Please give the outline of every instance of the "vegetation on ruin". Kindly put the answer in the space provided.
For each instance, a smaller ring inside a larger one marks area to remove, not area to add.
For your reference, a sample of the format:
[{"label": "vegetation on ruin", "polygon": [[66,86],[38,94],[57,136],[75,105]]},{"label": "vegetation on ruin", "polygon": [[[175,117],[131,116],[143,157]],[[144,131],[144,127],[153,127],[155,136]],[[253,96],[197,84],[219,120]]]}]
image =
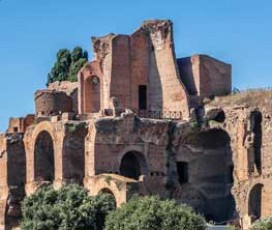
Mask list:
[{"label": "vegetation on ruin", "polygon": [[256,222],[255,223],[251,228],[251,230],[271,230],[272,228],[272,217],[268,217],[270,218],[266,218],[262,220],[260,220]]},{"label": "vegetation on ruin", "polygon": [[103,194],[93,197],[88,196],[87,191],[83,188],[77,185],[67,185],[58,190],[55,190],[51,187],[44,187],[34,194],[24,199],[22,206],[22,211],[23,217],[21,226],[23,230],[44,230],[48,229],[75,230],[101,230],[104,228],[105,216],[111,211],[115,209],[115,201],[112,195],[107,194]]},{"label": "vegetation on ruin", "polygon": [[171,230],[175,229],[184,230],[202,230],[206,229],[206,224],[204,218],[194,213],[192,208],[184,205],[179,204],[173,200],[162,200],[156,196],[152,196],[148,197],[133,197],[130,201],[119,208],[112,212],[106,217],[105,230],[139,230],[137,229],[145,230]]},{"label": "vegetation on ruin", "polygon": [[75,47],[71,52],[67,49],[63,49],[59,50],[56,56],[56,61],[53,66],[49,74],[48,73],[47,84],[57,81],[69,81],[73,82],[77,81],[77,74],[79,71],[84,65],[84,64],[88,62],[88,55],[87,51],[85,51],[80,47]]},{"label": "vegetation on ruin", "polygon": [[143,230],[171,230],[175,229],[184,230],[203,230],[207,227],[203,217],[194,213],[193,209],[183,204],[179,204],[173,200],[163,200],[156,196],[134,197],[127,203],[116,209],[116,205],[114,197],[109,194],[101,194],[94,197],[88,196],[87,190],[78,185],[67,185],[56,191],[52,186],[43,187],[34,194],[25,198],[22,204],[22,212],[23,216],[21,226],[22,230],[44,230],[48,229],[73,230],[136,230],[140,229]]},{"label": "vegetation on ruin", "polygon": [[272,89],[268,88],[263,88],[265,89],[247,89],[249,90],[235,92],[227,96],[215,97],[215,99],[209,103],[209,105],[216,106],[224,107],[229,106],[244,106],[261,107],[259,106],[266,107],[271,107],[272,105]]}]

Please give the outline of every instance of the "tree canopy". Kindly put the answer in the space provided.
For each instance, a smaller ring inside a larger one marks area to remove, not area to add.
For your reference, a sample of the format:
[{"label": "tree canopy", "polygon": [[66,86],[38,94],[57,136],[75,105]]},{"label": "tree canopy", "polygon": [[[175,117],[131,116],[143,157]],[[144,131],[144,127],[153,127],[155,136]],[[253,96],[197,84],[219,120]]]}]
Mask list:
[{"label": "tree canopy", "polygon": [[67,49],[63,49],[59,50],[56,56],[56,61],[53,66],[49,74],[48,73],[47,85],[50,83],[57,81],[69,81],[73,82],[77,81],[77,74],[79,71],[84,65],[84,64],[88,62],[88,55],[87,51],[82,51],[84,50],[80,47],[75,47],[71,52]]},{"label": "tree canopy", "polygon": [[32,195],[24,199],[22,206],[22,211],[23,217],[21,226],[23,230],[49,230],[53,229],[66,230],[102,230],[104,227],[105,217],[110,211],[115,209],[115,201],[111,194],[102,194],[95,197],[90,197],[85,189],[77,185],[69,185],[63,187],[59,190],[54,190],[51,186],[43,188]]},{"label": "tree canopy", "polygon": [[139,229],[144,230],[202,230],[206,229],[206,224],[204,218],[194,213],[192,208],[188,207],[188,206],[176,203],[174,200],[162,200],[156,196],[152,196],[150,197],[136,197],[131,199],[130,201],[114,211],[110,212],[110,213],[106,218],[105,230],[137,230]]}]

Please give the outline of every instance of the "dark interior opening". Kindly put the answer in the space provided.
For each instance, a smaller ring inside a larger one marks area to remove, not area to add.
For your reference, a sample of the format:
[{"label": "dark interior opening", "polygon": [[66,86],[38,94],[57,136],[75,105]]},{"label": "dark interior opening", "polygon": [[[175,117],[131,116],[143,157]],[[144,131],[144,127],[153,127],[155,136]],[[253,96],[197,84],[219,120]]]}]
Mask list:
[{"label": "dark interior opening", "polygon": [[141,167],[140,156],[137,156],[138,153],[136,152],[127,152],[129,153],[125,154],[121,162],[120,171],[121,175],[125,176],[126,177],[132,178],[137,180],[142,173],[141,172]]},{"label": "dark interior opening", "polygon": [[177,162],[177,170],[179,182],[181,184],[188,183],[189,179],[188,168],[188,163],[186,162]]},{"label": "dark interior opening", "polygon": [[254,186],[250,193],[249,202],[249,215],[255,220],[259,219],[261,216],[262,197],[263,184],[262,186],[262,184],[258,184]]},{"label": "dark interior opening", "polygon": [[145,85],[140,85],[139,88],[139,109],[142,110],[146,110],[147,108],[147,86]]},{"label": "dark interior opening", "polygon": [[219,111],[221,112],[218,112],[214,119],[215,121],[223,123],[225,120],[226,119],[224,111]]},{"label": "dark interior opening", "polygon": [[261,155],[262,137],[262,114],[258,111],[256,111],[252,113],[253,119],[253,127],[254,139],[253,143],[254,153],[254,162],[257,169],[260,174],[261,172],[262,163],[261,160]]}]

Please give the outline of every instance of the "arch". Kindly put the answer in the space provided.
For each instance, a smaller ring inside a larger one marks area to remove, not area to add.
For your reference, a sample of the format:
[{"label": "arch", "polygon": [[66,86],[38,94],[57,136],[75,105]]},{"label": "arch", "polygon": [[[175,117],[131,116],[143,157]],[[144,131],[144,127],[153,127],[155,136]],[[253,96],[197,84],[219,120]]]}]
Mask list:
[{"label": "arch", "polygon": [[[232,219],[235,214],[236,203],[231,190],[234,183],[233,178],[234,171],[233,164],[233,152],[231,146],[231,139],[229,134],[226,130],[219,128],[213,128],[208,130],[202,131],[190,137],[186,140],[186,144],[189,143],[194,148],[199,149],[199,153],[197,158],[191,158],[189,162],[189,183],[181,183],[181,187],[183,187],[197,184],[202,189],[202,193],[205,194],[205,207],[203,215],[209,220],[220,222]],[[186,164],[183,171],[180,169],[182,177],[186,172]],[[186,162],[186,158],[180,156],[178,160]],[[192,150],[189,154],[195,155],[195,150]]]},{"label": "arch", "polygon": [[251,190],[250,190],[248,202],[248,209],[249,217],[250,215],[253,219],[253,221],[257,220],[258,218],[259,220],[262,215],[262,198],[263,188],[263,184],[255,184]]},{"label": "arch", "polygon": [[55,177],[54,150],[54,145],[52,136],[46,131],[41,131],[37,136],[35,140],[34,149],[34,180],[37,181],[49,181],[53,182]]},{"label": "arch", "polygon": [[112,196],[114,200],[115,204],[116,207],[117,205],[117,203],[116,198],[113,191],[110,189],[106,187],[104,188],[103,188],[97,193],[100,194],[108,194]]},{"label": "arch", "polygon": [[147,167],[146,160],[143,154],[139,152],[135,151],[130,151],[126,153],[123,156],[121,161],[119,170],[121,175],[126,177],[131,178],[138,180],[139,176],[143,175],[147,175]]}]

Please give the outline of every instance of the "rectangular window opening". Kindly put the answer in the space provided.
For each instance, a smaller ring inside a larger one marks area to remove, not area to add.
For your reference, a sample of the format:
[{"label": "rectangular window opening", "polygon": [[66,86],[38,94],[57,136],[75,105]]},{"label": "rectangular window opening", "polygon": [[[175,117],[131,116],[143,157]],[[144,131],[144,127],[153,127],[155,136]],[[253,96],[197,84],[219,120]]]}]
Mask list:
[{"label": "rectangular window opening", "polygon": [[140,85],[139,88],[139,109],[142,110],[146,110],[147,108],[147,86],[145,85]]},{"label": "rectangular window opening", "polygon": [[184,184],[189,182],[188,164],[187,162],[177,162],[177,170],[179,182],[180,184]]}]

